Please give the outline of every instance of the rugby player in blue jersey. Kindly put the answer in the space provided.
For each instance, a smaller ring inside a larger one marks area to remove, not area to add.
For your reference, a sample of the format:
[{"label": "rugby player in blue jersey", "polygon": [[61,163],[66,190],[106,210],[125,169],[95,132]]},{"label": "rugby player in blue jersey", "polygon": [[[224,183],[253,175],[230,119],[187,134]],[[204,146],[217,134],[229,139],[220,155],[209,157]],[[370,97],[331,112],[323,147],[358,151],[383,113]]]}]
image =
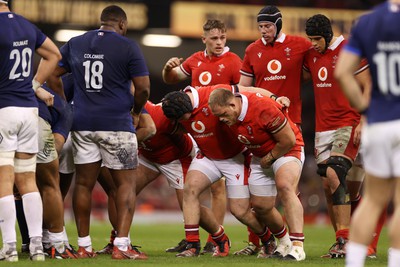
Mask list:
[{"label": "rugby player in blue jersey", "polygon": [[[364,184],[364,198],[355,212],[352,219],[346,257],[346,267],[360,267],[364,266],[368,245],[372,239],[375,226],[382,211],[393,198],[395,209],[389,229],[390,245],[388,260],[388,267],[400,266],[400,236],[398,230],[398,226],[400,222],[400,120],[400,88],[399,79],[400,73],[399,69],[400,59],[400,4],[400,0],[390,0],[374,8],[372,12],[360,17],[354,26],[348,43],[343,49],[336,66],[335,76],[341,84],[343,90],[352,105],[361,113],[365,114],[367,123],[364,128],[362,136],[363,156],[366,173]],[[371,94],[363,95],[360,88],[353,75],[362,57],[366,57],[370,65],[370,70],[372,78],[372,89]]]},{"label": "rugby player in blue jersey", "polygon": [[[44,90],[41,85],[53,71],[61,57],[59,50],[55,44],[35,26],[23,17],[9,11],[7,0],[0,0],[0,7],[0,138],[0,226],[2,234],[3,247],[0,253],[0,260],[13,261],[18,261],[18,254],[16,248],[16,233],[15,228],[16,214],[13,191],[14,182],[21,195],[30,238],[30,259],[36,261],[44,261],[42,242],[42,219],[43,215],[42,202],[35,180],[36,162],[36,155],[38,151],[38,104],[35,95],[49,105],[53,105],[53,95]],[[42,59],[34,76],[33,70],[33,56],[36,51]]]},{"label": "rugby player in blue jersey", "polygon": [[[99,29],[90,31],[69,41],[60,49],[63,57],[52,77],[50,87],[57,92],[62,91],[59,79],[64,73],[71,72],[74,80],[74,119],[71,133],[74,153],[74,162],[76,166],[76,178],[73,196],[73,207],[78,233],[78,247],[77,255],[82,258],[95,256],[89,232],[90,224],[91,194],[99,173],[101,164],[109,169],[117,189],[116,195],[117,221],[117,236],[114,241],[112,259],[134,259],[138,257],[138,253],[131,248],[128,236],[133,217],[136,197],[135,190],[134,170],[138,165],[137,150],[137,141],[131,115],[132,111],[136,123],[144,105],[149,97],[150,89],[149,73],[143,55],[137,43],[125,37],[127,29],[127,15],[119,6],[111,5],[103,10],[100,17],[101,25]],[[135,89],[132,96],[131,87],[132,82]]]}]

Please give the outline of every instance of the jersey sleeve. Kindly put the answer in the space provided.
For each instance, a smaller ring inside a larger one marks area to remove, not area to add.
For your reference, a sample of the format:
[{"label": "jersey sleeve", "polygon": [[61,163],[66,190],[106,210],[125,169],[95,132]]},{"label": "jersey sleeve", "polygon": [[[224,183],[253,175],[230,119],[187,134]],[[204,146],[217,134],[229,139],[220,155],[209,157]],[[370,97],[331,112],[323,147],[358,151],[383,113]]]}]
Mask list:
[{"label": "jersey sleeve", "polygon": [[259,118],[263,129],[272,134],[274,134],[278,132],[285,126],[287,122],[287,118],[286,117],[278,106],[271,102],[272,101],[271,99],[270,103],[264,103],[265,107],[261,110]]},{"label": "jersey sleeve", "polygon": [[146,76],[150,75],[142,52],[139,47],[137,43],[132,41],[130,46],[129,49],[129,72],[131,77],[133,78],[135,77]]},{"label": "jersey sleeve", "polygon": [[196,54],[193,54],[185,60],[184,61],[180,66],[180,68],[184,74],[185,74],[189,77],[193,76],[192,75],[192,65],[194,61],[195,55]]},{"label": "jersey sleeve", "polygon": [[233,57],[232,64],[233,73],[232,80],[232,84],[237,84],[239,83],[241,74],[240,75],[240,70],[242,66],[242,61],[240,57],[235,54],[234,54],[235,56]]},{"label": "jersey sleeve", "polygon": [[250,50],[251,46],[248,46],[245,51],[245,55],[243,61],[242,66],[240,70],[240,74],[246,76],[250,77],[254,77],[254,74],[250,64]]}]

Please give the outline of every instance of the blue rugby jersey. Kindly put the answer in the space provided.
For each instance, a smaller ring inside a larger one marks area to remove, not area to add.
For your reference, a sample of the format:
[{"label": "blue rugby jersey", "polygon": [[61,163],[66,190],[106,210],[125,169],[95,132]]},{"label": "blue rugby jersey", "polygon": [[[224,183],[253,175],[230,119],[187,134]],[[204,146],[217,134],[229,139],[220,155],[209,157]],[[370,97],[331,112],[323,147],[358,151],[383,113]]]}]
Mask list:
[{"label": "blue rugby jersey", "polygon": [[59,65],[72,73],[75,83],[73,100],[74,110],[74,119],[72,130],[77,131],[124,131],[135,132],[132,122],[130,111],[134,103],[134,100],[130,90],[133,77],[148,76],[149,74],[143,55],[137,43],[112,31],[94,30],[77,37],[73,38],[60,49],[63,57]]},{"label": "blue rugby jersey", "polygon": [[376,7],[372,12],[362,16],[353,27],[349,41],[345,48],[348,51],[356,54],[362,57],[366,57],[370,66],[370,71],[373,78],[371,101],[367,113],[368,123],[374,123],[400,119],[400,32],[399,28],[400,22],[400,5],[391,4],[387,2]]},{"label": "blue rugby jersey", "polygon": [[33,57],[36,49],[42,45],[46,37],[36,26],[23,17],[11,12],[0,12],[0,108],[11,106],[26,107],[37,107],[38,105],[32,86],[33,72]]}]

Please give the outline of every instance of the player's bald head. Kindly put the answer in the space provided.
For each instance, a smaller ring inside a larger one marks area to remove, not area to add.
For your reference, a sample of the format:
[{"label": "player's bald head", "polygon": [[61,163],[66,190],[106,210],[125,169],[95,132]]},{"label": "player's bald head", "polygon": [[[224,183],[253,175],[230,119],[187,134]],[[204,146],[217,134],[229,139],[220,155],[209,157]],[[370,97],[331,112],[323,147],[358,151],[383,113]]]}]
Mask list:
[{"label": "player's bald head", "polygon": [[214,90],[210,94],[208,102],[210,108],[217,106],[223,107],[229,105],[230,102],[234,96],[234,94],[229,90],[227,90],[223,88],[218,88]]},{"label": "player's bald head", "polygon": [[122,20],[127,20],[127,16],[124,10],[120,7],[116,5],[110,5],[103,10],[100,17],[100,20],[103,22],[113,21],[118,22]]}]

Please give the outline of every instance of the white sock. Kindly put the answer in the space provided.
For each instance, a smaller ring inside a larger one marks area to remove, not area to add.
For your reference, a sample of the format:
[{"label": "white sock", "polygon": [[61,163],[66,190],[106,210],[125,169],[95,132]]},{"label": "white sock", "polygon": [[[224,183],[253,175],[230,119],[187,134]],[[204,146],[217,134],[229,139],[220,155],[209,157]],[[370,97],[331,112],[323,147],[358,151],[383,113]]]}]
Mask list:
[{"label": "white sock", "polygon": [[284,236],[281,238],[279,238],[279,245],[282,245],[280,244],[285,245],[291,247],[292,245],[292,241],[291,243],[290,237],[288,233],[286,233],[285,236]]},{"label": "white sock", "polygon": [[83,247],[87,250],[86,251],[92,252],[92,244],[90,236],[89,235],[85,237],[78,237],[78,245],[79,247]]},{"label": "white sock", "polygon": [[23,207],[26,220],[28,228],[29,237],[42,237],[42,229],[43,215],[43,211],[42,200],[39,192],[32,192],[22,195]]},{"label": "white sock", "polygon": [[67,233],[65,227],[63,227],[63,233],[62,231],[63,235],[63,241],[65,245],[69,246],[69,241]]},{"label": "white sock", "polygon": [[61,253],[64,252],[65,248],[63,240],[63,232],[55,233],[49,232],[49,236],[50,242],[57,250],[57,251]]},{"label": "white sock", "polygon": [[388,267],[398,267],[400,264],[400,249],[390,248],[389,247],[388,254]]},{"label": "white sock", "polygon": [[17,239],[16,238],[16,232],[15,228],[16,220],[16,210],[15,206],[14,197],[13,195],[9,195],[4,197],[0,198],[0,228],[1,230],[3,243],[15,243]]},{"label": "white sock", "polygon": [[127,251],[128,249],[128,245],[130,244],[129,242],[129,238],[127,237],[116,237],[114,240],[114,246],[118,247],[119,250],[123,251]]},{"label": "white sock", "polygon": [[43,245],[46,249],[50,247],[51,245],[50,238],[49,234],[50,235],[49,231],[47,229],[43,229],[42,234],[42,241]]},{"label": "white sock", "polygon": [[363,267],[365,262],[365,259],[367,255],[367,251],[368,247],[362,244],[357,243],[350,241],[347,243],[346,252],[345,267]]}]

